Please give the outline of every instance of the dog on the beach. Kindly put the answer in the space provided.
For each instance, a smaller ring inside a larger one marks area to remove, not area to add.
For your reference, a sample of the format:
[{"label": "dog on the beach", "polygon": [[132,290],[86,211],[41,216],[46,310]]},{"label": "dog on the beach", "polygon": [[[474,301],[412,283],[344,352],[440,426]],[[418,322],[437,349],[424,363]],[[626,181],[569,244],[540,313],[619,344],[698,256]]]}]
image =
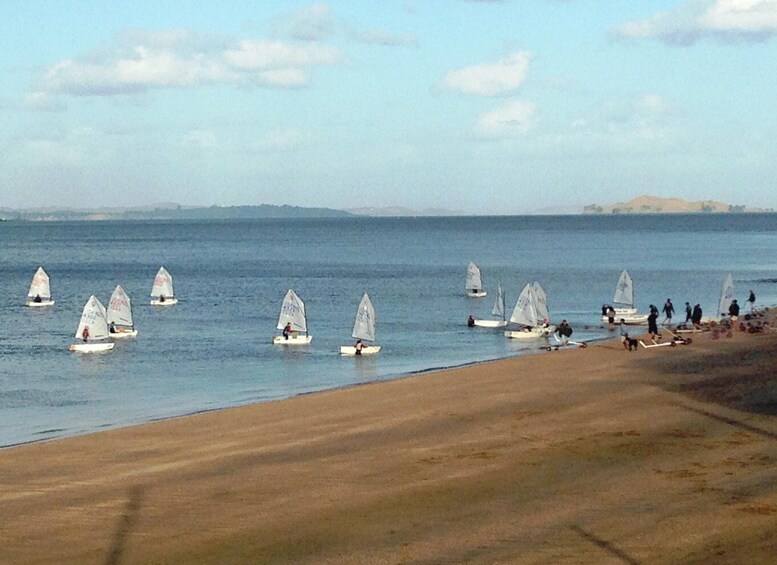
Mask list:
[{"label": "dog on the beach", "polygon": [[630,351],[638,349],[638,339],[630,338],[627,333],[622,336],[622,341],[624,348]]}]

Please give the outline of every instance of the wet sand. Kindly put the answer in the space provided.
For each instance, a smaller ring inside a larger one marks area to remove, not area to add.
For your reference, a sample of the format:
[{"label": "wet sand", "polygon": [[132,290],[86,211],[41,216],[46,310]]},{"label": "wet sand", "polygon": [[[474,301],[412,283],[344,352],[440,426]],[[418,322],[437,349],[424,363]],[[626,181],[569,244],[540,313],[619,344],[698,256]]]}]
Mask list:
[{"label": "wet sand", "polygon": [[777,334],[735,334],[715,341],[707,334],[693,337],[693,345],[626,351],[618,341],[428,374],[264,404],[204,414],[0,451],[0,563],[547,563],[769,563],[777,553]]}]

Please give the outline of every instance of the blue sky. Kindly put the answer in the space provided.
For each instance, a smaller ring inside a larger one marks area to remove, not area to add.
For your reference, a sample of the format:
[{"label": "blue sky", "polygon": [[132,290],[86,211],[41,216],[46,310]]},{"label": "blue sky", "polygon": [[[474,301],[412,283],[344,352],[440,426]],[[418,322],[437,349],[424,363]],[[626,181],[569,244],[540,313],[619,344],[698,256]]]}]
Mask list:
[{"label": "blue sky", "polygon": [[227,0],[219,3],[138,0],[131,2],[4,0],[0,3],[0,125],[0,208],[134,206],[171,202],[187,205],[283,204],[340,208],[368,206],[442,207],[477,214],[521,214],[546,208],[606,204],[646,194],[777,208],[777,0],[677,0],[634,2],[602,0],[444,0],[292,2]]}]

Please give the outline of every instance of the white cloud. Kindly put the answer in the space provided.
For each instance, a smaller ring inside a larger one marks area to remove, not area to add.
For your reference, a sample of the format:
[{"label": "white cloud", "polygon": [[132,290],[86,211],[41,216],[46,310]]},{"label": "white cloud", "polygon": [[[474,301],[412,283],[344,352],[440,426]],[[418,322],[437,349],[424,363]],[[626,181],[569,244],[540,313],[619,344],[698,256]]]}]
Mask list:
[{"label": "white cloud", "polygon": [[386,30],[380,29],[370,29],[362,31],[355,31],[351,33],[351,37],[355,40],[362,43],[374,45],[393,46],[404,46],[417,47],[419,43],[415,33],[396,34]]},{"label": "white cloud", "polygon": [[614,31],[615,37],[641,39],[653,38],[671,45],[687,45],[692,44],[704,37],[711,37],[723,41],[741,40],[760,41],[767,39],[777,34],[777,0],[689,0],[670,11],[657,13],[645,19],[627,22],[617,27]]},{"label": "white cloud", "polygon": [[37,91],[27,93],[23,100],[23,106],[26,110],[49,112],[55,112],[64,111],[67,107],[55,96],[53,96],[46,92],[41,92]]},{"label": "white cloud", "polygon": [[487,96],[500,95],[514,91],[520,87],[526,79],[531,57],[530,52],[520,51],[508,55],[495,63],[485,63],[448,72],[442,81],[442,87],[449,90],[456,90],[468,94]]},{"label": "white cloud", "polygon": [[485,137],[497,138],[512,137],[526,134],[531,128],[535,112],[535,107],[531,102],[515,99],[506,102],[497,108],[483,115],[478,121],[475,132]]},{"label": "white cloud", "polygon": [[120,94],[144,93],[157,88],[190,88],[213,83],[244,84],[255,84],[274,87],[299,87],[309,84],[313,69],[325,65],[333,65],[341,60],[340,52],[337,48],[311,43],[301,45],[276,41],[262,41],[240,40],[199,34],[186,30],[170,30],[159,32],[130,31],[118,35],[114,43],[78,58],[61,60],[45,71],[34,94],[42,100],[47,96],[62,94],[78,96],[110,96]]},{"label": "white cloud", "polygon": [[279,24],[280,32],[283,35],[293,39],[309,41],[318,41],[326,39],[333,35],[337,26],[330,9],[327,5],[320,3],[314,3],[299,9],[286,16],[284,21]]}]

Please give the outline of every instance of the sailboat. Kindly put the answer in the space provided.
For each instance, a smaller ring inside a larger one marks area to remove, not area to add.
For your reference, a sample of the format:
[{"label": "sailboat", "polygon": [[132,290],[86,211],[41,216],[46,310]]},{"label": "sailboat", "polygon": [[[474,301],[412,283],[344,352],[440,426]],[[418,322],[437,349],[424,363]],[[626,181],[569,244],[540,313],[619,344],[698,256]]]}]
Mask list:
[{"label": "sailboat", "polygon": [[[363,341],[370,342],[375,342],[375,322],[376,324],[375,310],[367,293],[365,293],[362,298],[358,307],[352,333],[352,338]],[[372,355],[378,353],[382,347],[376,345],[363,344],[358,354],[356,345],[340,346],[340,354],[345,356],[364,355]]]},{"label": "sailboat", "polygon": [[[616,285],[613,301],[613,308],[615,311],[616,322],[623,320],[625,324],[635,325],[646,324],[648,316],[647,314],[638,314],[638,310],[634,306],[634,285],[633,280],[628,271],[624,269],[621,274]],[[608,317],[603,314],[602,321],[607,321]]]},{"label": "sailboat", "polygon": [[503,290],[499,282],[497,290],[497,294],[492,311],[492,315],[498,319],[477,319],[473,322],[475,326],[487,328],[501,328],[507,326],[507,321],[505,318],[505,306]]},{"label": "sailboat", "polygon": [[115,344],[108,340],[109,334],[105,308],[93,294],[84,306],[79,324],[74,337],[81,339],[83,342],[70,344],[68,349],[71,351],[85,353],[101,352],[110,350],[114,348]]},{"label": "sailboat", "polygon": [[734,288],[732,275],[729,272],[724,282],[722,289],[716,316],[719,317],[726,317],[729,313],[729,308],[733,300],[734,294]]},{"label": "sailboat", "polygon": [[138,333],[134,326],[133,318],[131,308],[131,302],[129,297],[121,286],[117,285],[110,298],[106,316],[109,323],[109,334],[111,338],[123,338],[136,337]]},{"label": "sailboat", "polygon": [[483,288],[480,270],[474,262],[469,262],[467,272],[465,288],[469,297],[484,297],[488,294]]},{"label": "sailboat", "polygon": [[289,289],[284,298],[277,325],[277,329],[286,331],[287,325],[289,329],[288,335],[274,336],[272,343],[278,345],[304,345],[309,344],[312,340],[312,336],[308,335],[306,314],[304,302],[299,297],[292,289]]},{"label": "sailboat", "polygon": [[174,294],[172,277],[162,265],[157,273],[154,280],[151,293],[151,305],[160,306],[168,306],[176,304],[178,301]]},{"label": "sailboat", "polygon": [[51,299],[50,280],[48,275],[42,267],[39,267],[33,277],[28,293],[28,298],[24,305],[31,307],[42,307],[54,305],[54,300]]},{"label": "sailboat", "polygon": [[505,336],[512,339],[535,339],[548,336],[555,331],[555,327],[549,324],[547,312],[547,298],[542,287],[537,283],[526,285],[519,296],[509,322],[521,325],[521,329],[505,331]]}]

